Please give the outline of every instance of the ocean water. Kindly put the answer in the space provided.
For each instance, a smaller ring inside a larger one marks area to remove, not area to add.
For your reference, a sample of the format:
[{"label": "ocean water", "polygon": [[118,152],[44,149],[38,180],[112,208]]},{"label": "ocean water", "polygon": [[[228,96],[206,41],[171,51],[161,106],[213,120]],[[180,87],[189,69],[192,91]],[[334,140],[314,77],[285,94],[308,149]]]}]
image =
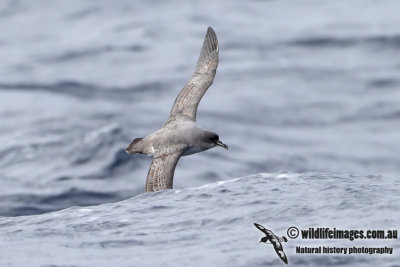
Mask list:
[{"label": "ocean water", "polygon": [[[299,174],[286,172],[272,174],[257,174],[193,188],[177,189],[139,195],[120,202],[91,206],[70,208],[40,215],[1,218],[0,247],[2,265],[7,266],[229,266],[284,266],[270,245],[259,243],[263,234],[252,225],[257,221],[278,235],[286,235],[287,228],[294,226],[304,230],[310,227],[325,227],[341,229],[398,229],[399,216],[393,216],[393,212],[400,209],[400,202],[393,201],[394,196],[400,196],[400,186],[398,181],[382,176],[359,176],[310,173]],[[282,245],[291,266],[399,266],[399,240],[314,240],[290,239]],[[392,247],[395,254],[308,255],[296,254],[296,246],[367,247]]]},{"label": "ocean water", "polygon": [[[399,2],[394,0],[291,1],[161,1],[15,1],[2,0],[0,4],[0,188],[0,264],[14,266],[110,266],[199,265],[257,266],[282,264],[269,244],[257,244],[262,235],[252,224],[258,222],[282,236],[290,226],[383,229],[399,228],[400,128],[400,29]],[[217,148],[180,159],[176,168],[173,190],[143,195],[145,179],[152,158],[141,155],[127,155],[124,150],[133,138],[145,136],[159,129],[165,122],[176,96],[192,74],[208,26],[212,26],[219,39],[220,61],[215,80],[200,104],[197,119],[202,127],[217,132],[229,151]],[[367,246],[385,245],[394,247],[394,255],[299,255],[294,252],[298,244],[323,244],[295,239],[283,245],[291,264],[309,266],[333,265],[396,266],[400,261],[399,242],[363,240]],[[347,246],[349,241],[325,241],[328,245]]]}]

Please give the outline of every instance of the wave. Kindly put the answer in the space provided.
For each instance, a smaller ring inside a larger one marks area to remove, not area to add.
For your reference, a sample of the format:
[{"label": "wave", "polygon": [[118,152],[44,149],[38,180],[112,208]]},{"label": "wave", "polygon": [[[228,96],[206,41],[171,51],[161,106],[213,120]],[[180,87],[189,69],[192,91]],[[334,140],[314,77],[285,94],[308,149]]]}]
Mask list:
[{"label": "wave", "polygon": [[[243,266],[269,264],[279,264],[279,259],[269,247],[257,243],[263,234],[253,227],[253,222],[258,222],[280,235],[285,235],[289,226],[296,226],[300,228],[317,227],[369,229],[373,226],[382,229],[389,229],[398,227],[399,214],[392,212],[400,208],[399,202],[395,201],[400,193],[400,186],[396,179],[382,176],[321,173],[294,173],[284,171],[276,173],[262,173],[209,184],[200,187],[168,190],[158,192],[141,194],[119,202],[87,207],[73,207],[63,210],[40,215],[0,218],[0,239],[5,240],[14,247],[18,246],[18,254],[0,243],[2,250],[14,264],[24,265],[26,258],[17,256],[32,250],[32,244],[45,244],[45,247],[37,247],[38,251],[58,248],[62,253],[57,253],[57,261],[78,265],[109,265],[119,257],[122,265],[135,264],[143,266],[153,266],[162,263],[167,266],[183,265],[196,259],[196,264],[203,266],[217,262],[223,265]],[[393,264],[398,256],[377,257],[373,255],[300,255],[295,252],[298,245],[311,246],[322,245],[322,242],[290,239],[283,246],[290,263],[298,266],[323,265],[340,260],[344,265],[356,265],[371,266]],[[400,250],[400,243],[386,240],[374,240],[373,244],[364,240],[354,240],[351,244],[346,240],[325,240],[323,244],[333,246],[390,246]],[[88,202],[99,197],[104,198],[104,194],[73,190],[57,196],[51,196],[41,200],[64,202],[67,195],[87,196]],[[35,263],[46,264],[53,260],[50,253],[35,253]],[[79,248],[90,247],[89,256],[82,259]],[[157,250],[157,257],[153,257],[153,252]]]},{"label": "wave", "polygon": [[35,92],[36,91],[42,91],[61,94],[85,99],[102,98],[124,100],[130,100],[135,97],[142,95],[143,93],[150,94],[158,92],[163,88],[168,86],[165,83],[153,82],[123,87],[114,86],[112,87],[103,86],[98,84],[81,82],[73,80],[63,80],[53,83],[36,83],[32,82],[20,83],[0,83],[0,90],[18,90]]},{"label": "wave", "polygon": [[307,38],[301,38],[285,43],[288,45],[293,46],[308,47],[313,48],[318,47],[325,48],[344,48],[361,45],[379,49],[395,49],[397,50],[400,46],[400,35],[383,35],[379,36],[372,36],[344,37],[318,36]]}]

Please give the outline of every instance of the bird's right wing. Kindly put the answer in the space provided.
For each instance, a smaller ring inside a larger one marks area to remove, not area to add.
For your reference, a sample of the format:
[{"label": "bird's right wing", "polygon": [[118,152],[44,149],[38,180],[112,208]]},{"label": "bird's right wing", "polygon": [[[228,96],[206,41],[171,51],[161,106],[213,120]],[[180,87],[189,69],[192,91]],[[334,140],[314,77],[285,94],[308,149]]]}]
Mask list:
[{"label": "bird's right wing", "polygon": [[285,253],[284,254],[281,244],[279,247],[276,245],[274,245],[274,248],[276,252],[282,261],[286,263],[287,265],[288,263],[288,261],[286,256]]},{"label": "bird's right wing", "polygon": [[146,184],[146,192],[153,192],[165,189],[172,189],[174,173],[177,163],[183,152],[183,150],[181,150],[171,154],[167,154],[155,157],[154,157],[147,175]]},{"label": "bird's right wing", "polygon": [[209,26],[194,73],[189,81],[181,91],[177,97],[172,108],[168,122],[178,115],[183,115],[195,121],[198,106],[203,96],[212,83],[215,76],[219,58],[219,50],[217,37],[213,29]]}]

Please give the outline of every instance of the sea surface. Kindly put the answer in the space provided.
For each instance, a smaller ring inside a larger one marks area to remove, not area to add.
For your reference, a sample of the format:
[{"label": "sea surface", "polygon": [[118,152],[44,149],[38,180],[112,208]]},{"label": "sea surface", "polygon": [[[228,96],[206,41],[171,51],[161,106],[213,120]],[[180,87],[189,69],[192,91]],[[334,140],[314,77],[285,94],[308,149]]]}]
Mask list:
[{"label": "sea surface", "polygon": [[[0,266],[283,266],[270,244],[257,243],[263,234],[252,225],[256,221],[279,235],[285,235],[288,228],[326,227],[348,229],[400,229],[400,2],[395,0],[275,1],[128,1],[0,0]],[[219,40],[220,60],[215,80],[199,105],[197,121],[201,126],[217,133],[230,150],[216,148],[180,159],[176,169],[173,190],[144,194],[144,185],[151,158],[144,155],[127,155],[124,150],[135,137],[143,137],[159,129],[165,122],[176,96],[192,75],[208,25],[214,28]],[[292,266],[400,266],[399,240],[303,240],[296,238],[282,244]],[[296,253],[296,246],[320,246],[327,245],[340,247],[363,246],[385,246],[394,248],[393,255],[304,255]]]}]

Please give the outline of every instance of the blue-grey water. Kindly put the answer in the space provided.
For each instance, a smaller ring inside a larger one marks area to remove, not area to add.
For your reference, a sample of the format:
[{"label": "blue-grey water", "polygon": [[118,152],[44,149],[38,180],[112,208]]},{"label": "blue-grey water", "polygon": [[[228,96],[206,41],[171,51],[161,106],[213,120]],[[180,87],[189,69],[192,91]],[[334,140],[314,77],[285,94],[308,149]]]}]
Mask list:
[{"label": "blue-grey water", "polygon": [[[269,245],[257,244],[262,235],[251,223],[258,222],[284,236],[288,227],[333,227],[349,229],[398,229],[400,218],[400,34],[399,2],[395,0],[287,1],[110,1],[13,1],[0,0],[0,262],[2,266],[257,266],[283,264]],[[208,26],[213,26],[219,39],[220,61],[215,80],[199,106],[197,121],[203,127],[217,132],[223,142],[229,145],[229,151],[217,148],[180,159],[175,173],[174,190],[143,195],[145,179],[151,158],[141,155],[127,155],[124,150],[133,138],[142,137],[160,128],[167,118],[173,101],[192,73]],[[345,266],[398,266],[400,259],[399,240],[348,241],[344,240],[305,241],[297,239],[283,244],[290,264],[306,266],[340,265]],[[294,252],[299,244],[348,246],[364,244],[369,247],[380,245],[394,247],[394,255],[301,255]]]}]

